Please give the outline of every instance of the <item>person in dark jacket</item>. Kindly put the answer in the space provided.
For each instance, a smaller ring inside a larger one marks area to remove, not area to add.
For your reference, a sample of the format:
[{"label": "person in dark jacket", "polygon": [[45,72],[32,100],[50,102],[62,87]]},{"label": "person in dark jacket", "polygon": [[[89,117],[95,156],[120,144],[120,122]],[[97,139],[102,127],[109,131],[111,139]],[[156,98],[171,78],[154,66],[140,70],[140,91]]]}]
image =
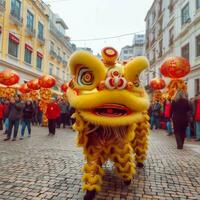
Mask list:
[{"label": "person in dark jacket", "polygon": [[9,100],[6,99],[4,103],[4,109],[3,118],[5,127],[5,131],[4,134],[7,134],[8,133],[9,125],[9,118],[8,120],[9,114],[9,102],[10,104]]},{"label": "person in dark jacket", "polygon": [[24,105],[23,104],[21,101],[20,95],[16,95],[15,98],[13,96],[10,100],[10,103],[8,108],[9,116],[8,115],[9,123],[9,127],[8,131],[7,138],[4,139],[4,141],[10,140],[13,128],[14,126],[14,135],[12,141],[16,141],[16,139],[18,132],[20,120],[21,119]]},{"label": "person in dark jacket", "polygon": [[176,137],[177,149],[183,149],[183,146],[186,135],[186,129],[188,125],[188,119],[187,115],[191,108],[188,100],[186,99],[184,94],[180,91],[178,91],[175,96],[174,100],[173,100],[171,108],[171,112],[173,124],[175,137]]},{"label": "person in dark jacket", "polygon": [[28,135],[30,138],[31,134],[31,121],[33,117],[34,112],[34,108],[32,103],[29,99],[25,104],[23,111],[22,123],[21,134],[20,140],[23,140],[24,136],[24,133],[27,126],[28,131]]},{"label": "person in dark jacket", "polygon": [[67,117],[68,109],[68,105],[62,98],[59,103],[59,105],[61,112],[59,124],[58,126],[60,127],[61,124],[63,124],[63,127],[64,129],[67,123],[67,119],[68,115]]},{"label": "person in dark jacket", "polygon": [[3,118],[4,110],[5,108],[3,103],[1,99],[0,104],[0,130],[3,130]]}]

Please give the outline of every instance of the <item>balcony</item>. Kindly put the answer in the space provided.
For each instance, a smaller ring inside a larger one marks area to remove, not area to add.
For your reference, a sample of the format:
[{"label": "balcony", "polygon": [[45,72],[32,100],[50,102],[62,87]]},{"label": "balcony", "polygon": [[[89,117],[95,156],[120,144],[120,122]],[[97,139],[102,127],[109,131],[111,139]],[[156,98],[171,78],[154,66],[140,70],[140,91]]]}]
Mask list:
[{"label": "balcony", "polygon": [[49,53],[53,58],[57,58],[57,56],[56,52],[52,49],[50,49]]},{"label": "balcony", "polygon": [[62,62],[62,58],[59,54],[57,57],[58,62]]},{"label": "balcony", "polygon": [[35,29],[32,28],[34,27],[26,27],[26,35],[31,37],[35,37],[36,33]]},{"label": "balcony", "polygon": [[6,12],[5,11],[5,0],[0,0],[0,13]]},{"label": "balcony", "polygon": [[10,14],[10,18],[13,22],[15,24],[19,26],[22,26],[23,24],[23,18],[19,15],[20,14],[15,11],[17,10],[11,10]]},{"label": "balcony", "polygon": [[37,36],[38,42],[41,44],[39,45],[44,45],[45,44],[45,40],[43,36],[40,34],[38,34]]}]

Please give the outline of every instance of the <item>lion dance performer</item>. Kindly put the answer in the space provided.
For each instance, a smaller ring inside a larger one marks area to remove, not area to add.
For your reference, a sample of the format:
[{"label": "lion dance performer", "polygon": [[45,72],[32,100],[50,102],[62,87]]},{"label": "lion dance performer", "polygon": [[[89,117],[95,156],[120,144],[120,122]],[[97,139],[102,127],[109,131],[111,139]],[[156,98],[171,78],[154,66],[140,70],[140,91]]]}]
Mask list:
[{"label": "lion dance performer", "polygon": [[84,199],[86,200],[93,199],[95,195],[101,188],[104,171],[102,166],[109,158],[114,164],[117,175],[123,180],[126,185],[129,185],[135,173],[136,163],[139,167],[143,167],[143,163],[146,158],[148,142],[149,118],[147,112],[149,105],[149,101],[148,96],[144,89],[140,84],[139,77],[140,73],[149,65],[148,60],[144,57],[137,57],[128,62],[117,62],[118,54],[114,48],[109,47],[102,49],[102,61],[87,52],[81,51],[76,52],[70,57],[69,65],[73,78],[70,82],[67,94],[70,104],[76,111],[73,115],[76,121],[73,127],[78,133],[77,144],[83,148],[85,157],[87,162],[83,168],[84,174],[82,179],[84,183],[83,188],[86,193]]}]

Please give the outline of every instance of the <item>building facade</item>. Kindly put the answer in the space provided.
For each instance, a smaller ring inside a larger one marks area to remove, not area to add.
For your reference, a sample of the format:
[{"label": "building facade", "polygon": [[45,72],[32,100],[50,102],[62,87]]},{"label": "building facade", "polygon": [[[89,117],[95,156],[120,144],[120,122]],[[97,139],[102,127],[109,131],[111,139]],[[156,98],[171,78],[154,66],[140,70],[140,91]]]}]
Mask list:
[{"label": "building facade", "polygon": [[128,60],[133,57],[144,55],[144,49],[145,39],[145,35],[143,34],[135,34],[133,40],[133,42],[131,46],[128,45],[122,48],[120,54],[120,60]]},{"label": "building facade", "polygon": [[145,72],[145,85],[148,85],[149,81],[150,80],[155,77],[160,77],[162,76],[159,71],[159,69],[162,63],[167,57],[174,56],[182,56],[186,58],[190,61],[191,67],[191,72],[185,79],[187,83],[188,89],[188,93],[189,97],[193,97],[200,92],[200,0],[171,0],[167,1],[161,0],[155,0],[152,5],[145,18],[146,24],[146,33],[145,52],[150,61],[150,69]]},{"label": "building facade", "polygon": [[[49,74],[49,70],[50,50],[49,52],[50,41],[54,39],[50,31],[50,16],[52,12],[47,5],[40,0],[0,0],[0,71],[7,69],[12,69],[18,72],[20,76],[20,83],[36,78],[43,74]],[[63,82],[65,78],[61,74],[63,70],[63,65],[66,64],[63,60],[67,61],[68,55],[72,52],[70,44],[67,50],[64,46],[62,50],[66,52],[66,57],[64,60],[62,56],[62,65],[58,63],[58,65],[60,72],[58,75]],[[56,40],[56,45],[62,48],[63,44],[62,44]],[[66,68],[65,70],[66,74],[67,72]]]}]

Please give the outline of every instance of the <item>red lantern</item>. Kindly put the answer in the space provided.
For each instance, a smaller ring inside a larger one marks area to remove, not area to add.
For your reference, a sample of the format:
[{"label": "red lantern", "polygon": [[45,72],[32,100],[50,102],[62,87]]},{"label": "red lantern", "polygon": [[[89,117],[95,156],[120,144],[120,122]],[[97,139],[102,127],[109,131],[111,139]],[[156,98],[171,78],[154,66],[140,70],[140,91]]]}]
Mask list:
[{"label": "red lantern", "polygon": [[163,76],[168,77],[169,77],[166,65],[162,65],[160,69],[160,72]]},{"label": "red lantern", "polygon": [[188,60],[182,57],[172,57],[170,58],[169,58],[165,61],[161,67],[162,68],[166,69],[167,73],[167,77],[174,78],[181,78],[187,75],[190,71],[190,64]]},{"label": "red lantern", "polygon": [[11,86],[19,82],[19,78],[20,79],[18,74],[13,70],[5,70],[1,72],[0,75],[0,83],[7,86]]},{"label": "red lantern", "polygon": [[65,92],[66,92],[68,88],[68,84],[67,83],[63,83],[61,86],[61,90]]},{"label": "red lantern", "polygon": [[29,89],[26,83],[21,85],[20,85],[18,89],[21,93],[25,94],[30,92],[32,90],[30,89]]},{"label": "red lantern", "polygon": [[53,77],[49,75],[44,75],[40,77],[38,82],[40,86],[40,87],[45,88],[49,88],[53,87],[56,83],[56,79]]},{"label": "red lantern", "polygon": [[39,80],[37,79],[33,80],[30,80],[27,84],[28,88],[30,88],[32,90],[36,90],[40,89]]},{"label": "red lantern", "polygon": [[151,80],[149,84],[152,89],[155,90],[159,90],[163,89],[166,85],[164,80],[160,78],[155,78]]}]

